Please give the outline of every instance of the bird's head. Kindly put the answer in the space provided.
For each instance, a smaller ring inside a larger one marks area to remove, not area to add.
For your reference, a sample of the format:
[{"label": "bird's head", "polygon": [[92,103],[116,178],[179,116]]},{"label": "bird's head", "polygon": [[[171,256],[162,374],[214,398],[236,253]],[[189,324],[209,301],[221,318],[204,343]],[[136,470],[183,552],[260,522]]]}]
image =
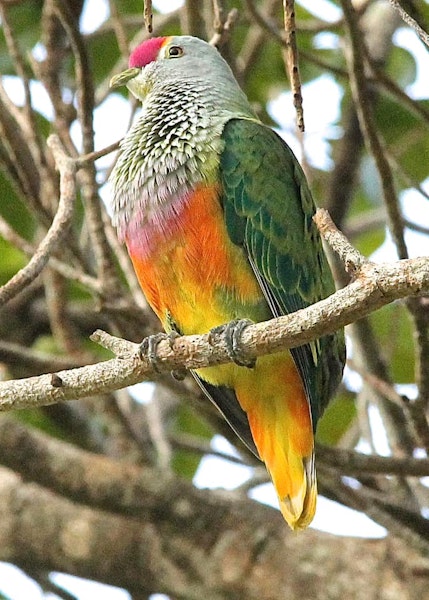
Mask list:
[{"label": "bird's head", "polygon": [[190,82],[197,79],[214,82],[224,78],[228,79],[233,85],[237,85],[230,69],[215,47],[200,39],[190,36],[167,36],[148,39],[135,48],[129,59],[129,68],[115,76],[111,79],[110,88],[116,88],[125,84],[135,96],[142,101],[155,85],[164,85],[172,81],[179,81]]}]

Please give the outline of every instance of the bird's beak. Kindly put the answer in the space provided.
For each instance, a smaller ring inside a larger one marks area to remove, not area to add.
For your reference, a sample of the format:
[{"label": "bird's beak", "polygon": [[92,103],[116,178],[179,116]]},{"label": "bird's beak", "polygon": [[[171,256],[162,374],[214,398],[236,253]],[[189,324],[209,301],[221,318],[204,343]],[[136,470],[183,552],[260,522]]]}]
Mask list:
[{"label": "bird's beak", "polygon": [[141,69],[136,67],[130,68],[112,77],[109,84],[112,89],[125,85],[132,79],[140,73]]}]

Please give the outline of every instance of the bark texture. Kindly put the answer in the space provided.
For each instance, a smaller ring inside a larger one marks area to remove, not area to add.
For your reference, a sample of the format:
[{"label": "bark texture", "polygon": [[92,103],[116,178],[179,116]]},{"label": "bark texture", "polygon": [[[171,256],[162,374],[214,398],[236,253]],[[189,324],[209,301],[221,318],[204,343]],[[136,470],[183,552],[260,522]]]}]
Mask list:
[{"label": "bark texture", "polygon": [[160,506],[158,519],[149,513],[129,517],[77,504],[34,483],[25,483],[12,471],[2,468],[0,472],[0,558],[37,571],[46,570],[64,571],[137,591],[170,593],[174,598],[222,600],[226,599],[271,600],[326,600],[335,598],[395,600],[399,599],[420,600],[426,597],[428,576],[426,564],[401,542],[392,539],[368,540],[333,536],[310,529],[299,534],[289,532],[278,513],[255,503],[235,501],[222,494],[203,492],[171,498],[169,504]]}]

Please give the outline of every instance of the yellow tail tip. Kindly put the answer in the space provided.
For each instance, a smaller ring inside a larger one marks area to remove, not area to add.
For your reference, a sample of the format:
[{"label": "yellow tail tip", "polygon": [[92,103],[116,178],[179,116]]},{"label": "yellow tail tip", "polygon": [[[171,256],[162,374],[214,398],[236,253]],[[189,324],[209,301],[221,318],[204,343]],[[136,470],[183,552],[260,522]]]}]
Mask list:
[{"label": "yellow tail tip", "polygon": [[317,500],[317,488],[313,487],[312,489],[308,490],[304,502],[301,495],[279,499],[281,512],[284,518],[291,529],[295,531],[302,530],[308,527],[314,518]]},{"label": "yellow tail tip", "polygon": [[293,530],[302,530],[308,527],[315,515],[317,499],[317,484],[314,463],[314,455],[303,460],[303,475],[302,482],[297,493],[293,496],[279,497],[280,510],[289,527]]}]

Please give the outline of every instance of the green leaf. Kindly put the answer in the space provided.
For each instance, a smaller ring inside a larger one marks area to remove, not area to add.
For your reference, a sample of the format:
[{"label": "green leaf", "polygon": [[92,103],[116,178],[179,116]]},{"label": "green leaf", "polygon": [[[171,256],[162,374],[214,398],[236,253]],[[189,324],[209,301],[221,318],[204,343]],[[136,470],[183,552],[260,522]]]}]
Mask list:
[{"label": "green leaf", "polygon": [[270,40],[264,44],[258,57],[255,66],[249,73],[246,88],[246,92],[251,102],[256,102],[264,107],[267,97],[275,95],[274,93],[285,87],[286,79],[284,63],[278,44]]},{"label": "green leaf", "polygon": [[[199,437],[205,441],[210,440],[213,436],[213,431],[199,415],[188,406],[182,403],[177,411],[173,429],[174,433],[179,434],[189,434],[197,438]],[[191,451],[181,449],[174,452],[172,463],[173,470],[178,474],[188,479],[192,479],[202,459],[202,455]]]},{"label": "green leaf", "polygon": [[[378,208],[381,204],[381,195],[376,191],[380,189],[378,175],[375,170],[364,166],[368,162],[363,159],[362,163],[361,176],[363,180],[365,172],[368,179],[362,181],[362,183],[354,197],[348,216],[348,224],[352,230],[354,225],[359,224],[363,221],[370,220],[371,216]],[[354,235],[350,240],[364,256],[368,257],[384,243],[386,236],[386,224],[384,223],[376,227],[369,223],[368,228],[358,235]],[[377,214],[373,217],[376,218]]]},{"label": "green leaf", "polygon": [[196,472],[202,457],[191,453],[185,450],[178,450],[174,452],[172,460],[172,468],[174,472],[183,477],[187,479],[192,480]]},{"label": "green leaf", "polygon": [[44,412],[42,408],[35,408],[31,409],[23,409],[15,412],[15,417],[18,421],[43,432],[57,439],[65,440],[66,438],[62,429],[56,425],[46,412]]},{"label": "green leaf", "polygon": [[[418,181],[423,181],[429,174],[429,161],[417,158],[429,156],[429,138],[426,127],[422,126],[422,119],[413,113],[407,108],[388,97],[380,97],[375,110],[376,122],[388,146],[389,150],[405,171]],[[429,108],[429,100],[415,102],[428,110]]]},{"label": "green leaf", "polygon": [[21,252],[2,238],[0,236],[0,254],[1,258],[0,263],[0,285],[3,285],[21,269],[27,262],[27,260]]},{"label": "green leaf", "polygon": [[338,444],[342,437],[350,427],[354,420],[357,413],[353,395],[347,392],[343,392],[336,397],[328,406],[318,424],[316,434],[316,440],[320,443],[332,446]]},{"label": "green leaf", "polygon": [[386,238],[386,231],[385,227],[380,227],[375,229],[371,229],[353,239],[353,244],[364,256],[369,257],[383,244]]},{"label": "green leaf", "polygon": [[415,80],[417,75],[417,69],[414,57],[409,51],[401,47],[396,46],[392,46],[390,53],[386,71],[388,76],[389,76],[402,88],[412,84]]},{"label": "green leaf", "polygon": [[385,361],[389,366],[390,375],[395,383],[413,383],[415,380],[415,349],[413,341],[413,325],[407,310],[403,304],[398,301],[379,310],[371,315],[370,319],[375,331],[375,334],[383,350],[383,356]]},{"label": "green leaf", "polygon": [[113,32],[107,32],[102,35],[92,36],[88,39],[87,46],[90,62],[94,77],[94,80],[97,86],[110,74],[116,63],[119,59],[120,55],[115,36]]},{"label": "green leaf", "polygon": [[58,346],[57,340],[50,335],[39,335],[32,348],[36,351],[39,351],[45,353],[58,355],[62,353],[61,352]]},{"label": "green leaf", "polygon": [[131,14],[137,14],[142,15],[142,5],[141,0],[116,0],[117,10],[120,15]]},{"label": "green leaf", "polygon": [[11,226],[19,235],[27,240],[32,240],[35,229],[35,222],[27,207],[24,203],[21,198],[16,192],[7,175],[0,170],[0,214]]},{"label": "green leaf", "polygon": [[[7,17],[24,59],[27,51],[31,49],[40,40],[40,27],[43,3],[43,0],[28,0],[23,2],[11,3],[7,8]],[[0,27],[0,71],[3,75],[10,74],[15,74],[15,70],[13,61],[10,56],[4,36],[4,30]]]}]

